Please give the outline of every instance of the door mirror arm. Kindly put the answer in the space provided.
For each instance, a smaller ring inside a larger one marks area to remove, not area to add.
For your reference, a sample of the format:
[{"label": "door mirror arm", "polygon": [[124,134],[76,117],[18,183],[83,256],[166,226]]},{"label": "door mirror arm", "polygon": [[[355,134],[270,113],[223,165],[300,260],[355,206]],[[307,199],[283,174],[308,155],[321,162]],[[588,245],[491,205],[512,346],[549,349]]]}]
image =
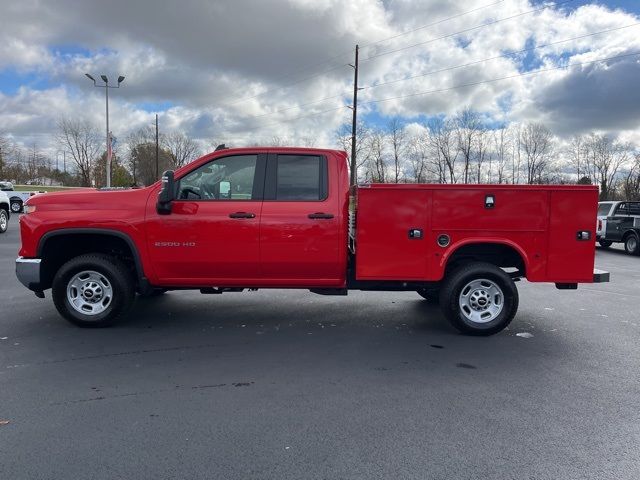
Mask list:
[{"label": "door mirror arm", "polygon": [[176,195],[175,188],[174,171],[168,170],[163,173],[161,190],[159,191],[156,207],[157,213],[161,215],[167,215],[171,213],[172,203],[175,199]]}]

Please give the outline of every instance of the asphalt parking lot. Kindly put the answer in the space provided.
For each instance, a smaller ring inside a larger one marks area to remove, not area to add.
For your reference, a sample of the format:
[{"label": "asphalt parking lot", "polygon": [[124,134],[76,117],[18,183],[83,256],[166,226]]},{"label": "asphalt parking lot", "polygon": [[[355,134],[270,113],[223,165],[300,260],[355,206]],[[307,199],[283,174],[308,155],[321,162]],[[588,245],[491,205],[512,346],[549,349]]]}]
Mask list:
[{"label": "asphalt parking lot", "polygon": [[577,291],[557,291],[552,285],[519,283],[521,310],[509,329],[491,338],[472,338],[459,335],[448,326],[438,311],[413,293],[354,293],[346,297],[324,297],[297,291],[264,291],[207,296],[190,292],[171,292],[158,299],[138,299],[129,320],[112,329],[90,330],[76,328],[57,316],[49,295],[42,301],[18,284],[13,271],[19,240],[16,216],[0,240],[0,479],[286,479],[318,478],[453,479],[635,479],[640,478],[640,257],[631,257],[618,250],[597,252],[596,267],[612,271],[611,284],[583,286]]}]

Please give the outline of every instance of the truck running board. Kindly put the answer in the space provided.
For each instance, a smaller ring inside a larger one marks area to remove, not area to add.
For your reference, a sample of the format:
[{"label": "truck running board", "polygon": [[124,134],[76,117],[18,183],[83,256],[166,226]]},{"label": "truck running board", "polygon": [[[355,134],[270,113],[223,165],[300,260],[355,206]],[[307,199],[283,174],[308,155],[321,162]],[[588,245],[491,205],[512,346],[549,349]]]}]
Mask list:
[{"label": "truck running board", "polygon": [[313,288],[308,290],[311,291],[309,292],[321,295],[338,296],[345,296],[348,294],[348,290],[345,288]]}]

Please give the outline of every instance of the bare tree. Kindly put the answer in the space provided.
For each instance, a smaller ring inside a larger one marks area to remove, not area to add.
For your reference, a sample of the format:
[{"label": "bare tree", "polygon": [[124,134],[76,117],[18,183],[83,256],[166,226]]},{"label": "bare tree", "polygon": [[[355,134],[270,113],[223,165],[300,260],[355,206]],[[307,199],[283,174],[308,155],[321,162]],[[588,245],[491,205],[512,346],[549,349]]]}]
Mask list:
[{"label": "bare tree", "polygon": [[640,154],[636,154],[633,162],[626,174],[623,185],[623,190],[624,198],[628,200],[640,200]]},{"label": "bare tree", "polygon": [[585,148],[586,152],[584,165],[586,174],[600,187],[600,196],[601,200],[607,200],[613,198],[615,192],[617,180],[617,175],[623,165],[631,159],[631,146],[627,144],[623,144],[614,141],[608,136],[591,133],[585,142]]},{"label": "bare tree", "polygon": [[[502,184],[507,182],[505,174],[510,148],[510,142],[508,129],[506,127],[502,127],[493,132],[493,148],[495,156],[496,174],[495,179],[495,183]],[[491,184],[494,180],[493,171],[490,171],[490,176],[489,181]]]},{"label": "bare tree", "polygon": [[368,140],[368,146],[369,156],[365,175],[367,179],[375,183],[385,183],[387,180],[387,176],[386,171],[387,169],[385,157],[386,151],[386,137],[382,131],[376,130],[371,133]]},{"label": "bare tree", "polygon": [[481,127],[480,119],[478,113],[468,108],[456,115],[455,120],[455,126],[457,147],[462,156],[463,164],[463,183],[469,183],[469,170],[474,154],[474,146]]},{"label": "bare tree", "polygon": [[441,183],[457,183],[456,165],[459,154],[454,133],[454,126],[452,121],[437,118],[430,121],[428,125],[429,134],[428,136],[431,149],[434,153],[431,160],[435,161],[434,168]]},{"label": "bare tree", "polygon": [[391,152],[393,163],[393,183],[399,183],[402,173],[402,160],[408,149],[406,132],[404,128],[404,124],[398,119],[394,117],[387,125],[386,133],[388,138],[388,142]]},{"label": "bare tree", "polygon": [[78,119],[63,118],[58,121],[58,141],[69,154],[76,165],[82,186],[91,186],[92,172],[101,147],[101,143],[97,128],[89,122]]},{"label": "bare tree", "polygon": [[174,168],[178,168],[192,161],[199,156],[200,152],[198,144],[192,138],[181,132],[173,132],[164,136],[163,141],[164,148],[170,152]]},{"label": "bare tree", "polygon": [[527,184],[541,183],[543,178],[547,171],[552,150],[552,134],[544,125],[536,123],[528,123],[521,129],[519,137],[519,144],[525,157],[527,172]]},{"label": "bare tree", "polygon": [[408,153],[409,165],[411,173],[411,179],[416,183],[424,183],[427,181],[428,171],[427,161],[429,153],[429,143],[427,137],[416,136],[410,139],[408,149]]},{"label": "bare tree", "polygon": [[[370,158],[370,153],[369,148],[371,144],[370,140],[371,130],[364,122],[359,121],[356,126],[356,170],[358,173],[357,178],[359,178],[360,170],[363,166],[369,162]],[[351,164],[351,157],[352,147],[351,148],[352,135],[351,124],[343,124],[339,129],[337,133],[337,143],[340,148],[347,152],[349,169]]]}]

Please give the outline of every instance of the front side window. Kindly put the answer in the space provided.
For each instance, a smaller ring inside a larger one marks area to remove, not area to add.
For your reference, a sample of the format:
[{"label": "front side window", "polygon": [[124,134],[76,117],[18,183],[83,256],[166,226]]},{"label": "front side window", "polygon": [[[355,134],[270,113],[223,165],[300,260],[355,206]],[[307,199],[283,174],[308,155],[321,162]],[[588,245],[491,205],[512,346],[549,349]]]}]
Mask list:
[{"label": "front side window", "polygon": [[253,188],[256,170],[257,155],[242,155],[221,158],[205,164],[181,178],[179,182],[178,193],[178,198],[185,200],[251,200],[253,196]]}]

